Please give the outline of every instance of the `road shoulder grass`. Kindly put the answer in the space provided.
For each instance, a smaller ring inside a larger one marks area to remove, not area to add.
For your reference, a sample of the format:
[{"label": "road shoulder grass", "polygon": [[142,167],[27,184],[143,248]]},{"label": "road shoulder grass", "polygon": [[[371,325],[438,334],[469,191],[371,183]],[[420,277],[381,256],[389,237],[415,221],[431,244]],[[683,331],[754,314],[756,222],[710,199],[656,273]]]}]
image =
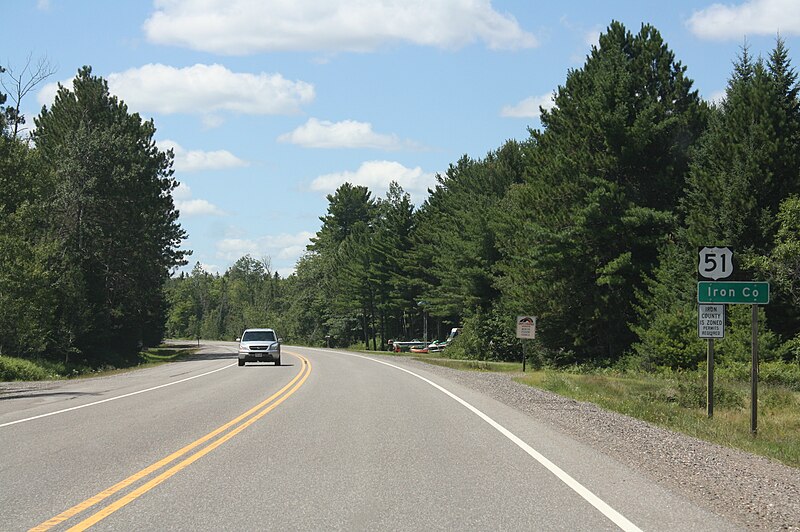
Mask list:
[{"label": "road shoulder grass", "polygon": [[603,408],[646,421],[655,425],[714,443],[774,459],[793,467],[800,467],[800,392],[785,387],[760,383],[758,409],[758,434],[750,434],[750,383],[724,378],[716,378],[714,416],[709,420],[706,410],[706,389],[704,376],[700,371],[663,374],[636,374],[605,371],[575,373],[548,369],[521,373],[521,364],[422,357],[413,357],[423,362],[466,371],[487,371],[509,373],[516,382],[546,390],[580,401],[593,403]]},{"label": "road shoulder grass", "polygon": [[197,345],[193,343],[170,342],[143,351],[134,360],[114,359],[100,367],[92,367],[80,364],[73,364],[50,360],[40,359],[32,360],[7,356],[0,356],[0,382],[54,380],[102,376],[115,374],[174,361],[191,356],[197,351]]}]

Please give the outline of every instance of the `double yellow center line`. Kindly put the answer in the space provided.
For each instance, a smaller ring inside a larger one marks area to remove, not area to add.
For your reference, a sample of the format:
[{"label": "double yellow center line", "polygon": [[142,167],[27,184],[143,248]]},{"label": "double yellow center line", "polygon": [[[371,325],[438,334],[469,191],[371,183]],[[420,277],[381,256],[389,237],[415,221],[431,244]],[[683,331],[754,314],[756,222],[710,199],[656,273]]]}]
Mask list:
[{"label": "double yellow center line", "polygon": [[[125,479],[120,482],[31,529],[30,532],[48,530],[94,506],[181,458],[182,460],[145,483],[68,529],[70,531],[78,531],[87,529],[128,504],[176,474],[235,436],[267,414],[284,401],[305,383],[311,371],[311,362],[301,355],[290,353],[302,361],[302,369],[286,386],[265,400],[241,415],[190,444]],[[212,440],[209,444],[201,447]]]}]

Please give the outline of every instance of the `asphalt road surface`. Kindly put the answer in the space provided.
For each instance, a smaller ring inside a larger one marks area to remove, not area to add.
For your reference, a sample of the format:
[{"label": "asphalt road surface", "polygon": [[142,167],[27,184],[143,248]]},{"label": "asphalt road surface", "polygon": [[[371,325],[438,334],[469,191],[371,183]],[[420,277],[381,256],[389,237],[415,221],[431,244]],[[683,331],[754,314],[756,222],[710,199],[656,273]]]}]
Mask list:
[{"label": "asphalt road surface", "polygon": [[210,342],[192,359],[108,377],[0,387],[0,530],[288,530],[734,530],[737,526],[658,486],[623,465],[508,406],[392,357],[368,357],[343,351],[283,346],[282,365],[258,364],[237,367],[234,343]]}]

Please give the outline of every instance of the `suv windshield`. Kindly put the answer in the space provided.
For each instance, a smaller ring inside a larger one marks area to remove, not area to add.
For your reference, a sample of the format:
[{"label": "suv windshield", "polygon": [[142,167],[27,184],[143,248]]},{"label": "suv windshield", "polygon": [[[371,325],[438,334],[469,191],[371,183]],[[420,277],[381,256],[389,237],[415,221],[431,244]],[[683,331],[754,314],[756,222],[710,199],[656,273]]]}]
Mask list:
[{"label": "suv windshield", "polygon": [[266,341],[275,341],[275,336],[273,331],[249,331],[244,334],[241,341],[243,342]]}]

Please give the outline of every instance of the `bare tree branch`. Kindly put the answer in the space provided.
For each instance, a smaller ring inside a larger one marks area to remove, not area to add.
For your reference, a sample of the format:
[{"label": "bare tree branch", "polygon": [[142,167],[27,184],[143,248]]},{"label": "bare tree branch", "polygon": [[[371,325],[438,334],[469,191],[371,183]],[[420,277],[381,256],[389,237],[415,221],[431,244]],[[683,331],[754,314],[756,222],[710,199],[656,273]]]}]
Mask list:
[{"label": "bare tree branch", "polygon": [[5,70],[0,77],[0,84],[7,93],[13,103],[12,107],[6,109],[6,113],[15,138],[24,128],[19,127],[25,123],[25,118],[20,111],[22,100],[41,83],[57,71],[57,67],[51,64],[46,56],[40,57],[34,64],[32,54],[28,54],[24,67],[20,71],[16,71],[10,63],[5,66]]}]

